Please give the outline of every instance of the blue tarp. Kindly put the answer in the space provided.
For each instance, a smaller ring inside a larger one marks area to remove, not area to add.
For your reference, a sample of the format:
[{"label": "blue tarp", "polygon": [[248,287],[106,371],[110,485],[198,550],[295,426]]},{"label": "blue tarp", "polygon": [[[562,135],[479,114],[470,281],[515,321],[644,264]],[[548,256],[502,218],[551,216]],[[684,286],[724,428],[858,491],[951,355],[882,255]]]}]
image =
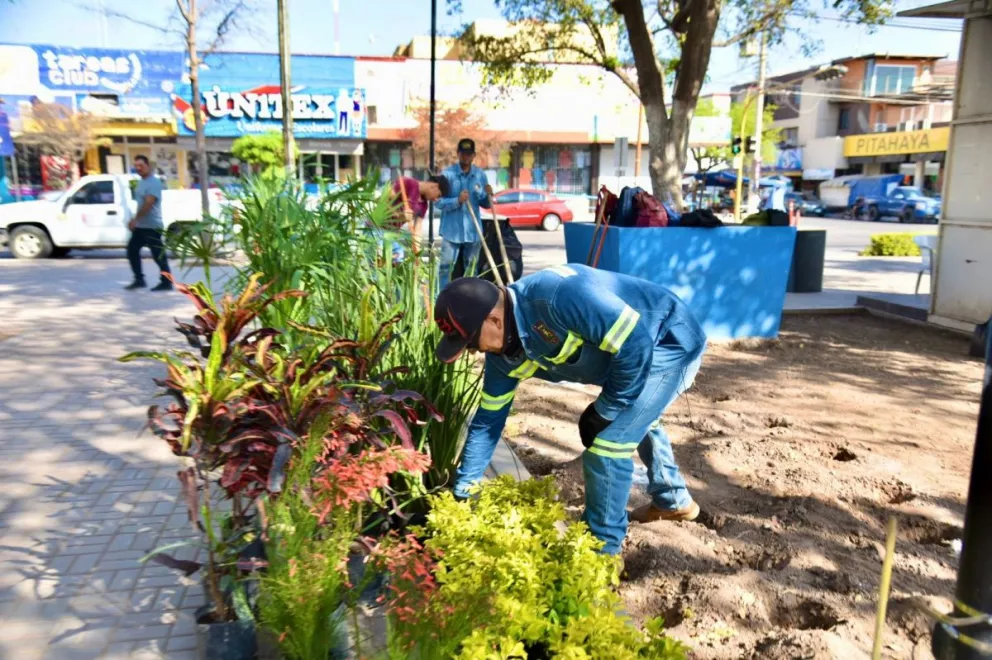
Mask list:
[{"label": "blue tarp", "polygon": [[[728,188],[735,187],[737,183],[737,179],[736,172],[729,170],[712,171],[705,173],[705,186],[727,187]],[[698,180],[704,180],[704,174],[698,173],[694,176]],[[745,176],[742,181],[744,186],[749,185],[749,179]]]},{"label": "blue tarp", "polygon": [[899,185],[904,177],[900,174],[890,174],[888,175],[869,176],[861,177],[848,181],[847,185],[849,189],[849,197],[848,204],[852,206],[858,197],[867,197],[883,198],[888,197],[889,191],[894,187]]}]

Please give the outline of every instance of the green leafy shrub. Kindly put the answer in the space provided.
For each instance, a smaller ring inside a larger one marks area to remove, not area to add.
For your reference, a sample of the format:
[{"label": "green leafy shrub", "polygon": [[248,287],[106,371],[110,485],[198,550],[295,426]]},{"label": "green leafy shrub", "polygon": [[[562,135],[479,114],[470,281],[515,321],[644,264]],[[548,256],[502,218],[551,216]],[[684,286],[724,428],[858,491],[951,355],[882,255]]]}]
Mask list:
[{"label": "green leafy shrub", "polygon": [[448,492],[433,497],[423,545],[414,537],[381,546],[376,560],[392,574],[387,603],[391,627],[390,656],[415,660],[450,658],[477,660],[520,658],[553,658],[619,660],[647,657],[662,660],[684,658],[684,646],[662,634],[662,620],[654,620],[640,632],[618,613],[621,603],[613,588],[617,582],[617,559],[597,552],[603,545],[579,522],[560,530],[567,519],[552,478],[519,482],[505,476],[481,486],[477,499],[459,502]]},{"label": "green leafy shrub", "polygon": [[913,241],[914,236],[919,234],[905,233],[890,233],[886,234],[875,234],[871,236],[869,246],[860,252],[860,256],[896,256],[907,257],[920,256],[920,249]]},{"label": "green leafy shrub", "polygon": [[[232,153],[235,158],[252,166],[253,170],[264,177],[279,177],[285,175],[283,138],[280,132],[269,132],[257,135],[245,135],[238,138],[232,143]],[[295,142],[292,147],[295,160],[298,153]]]},{"label": "green leafy shrub", "polygon": [[308,294],[305,299],[282,300],[264,310],[262,324],[283,330],[282,341],[289,347],[304,343],[319,351],[321,344],[314,341],[312,329],[317,327],[327,338],[345,336],[364,341],[380,324],[403,313],[393,328],[395,335],[388,352],[375,367],[381,373],[389,373],[399,388],[419,392],[436,406],[444,420],[433,418],[413,429],[413,443],[432,457],[432,467],[427,479],[428,487],[449,484],[458,458],[460,434],[478,402],[481,373],[468,358],[448,365],[434,358],[433,349],[441,335],[433,321],[433,301],[436,296],[436,256],[429,252],[427,261],[418,258],[392,259],[393,244],[401,246],[410,256],[412,245],[409,233],[391,230],[394,202],[390,193],[379,190],[377,177],[369,177],[326,191],[316,198],[307,196],[296,182],[249,178],[235,201],[236,213],[229,233],[248,261],[232,281],[235,288],[251,273],[260,273],[273,291],[302,290]]}]

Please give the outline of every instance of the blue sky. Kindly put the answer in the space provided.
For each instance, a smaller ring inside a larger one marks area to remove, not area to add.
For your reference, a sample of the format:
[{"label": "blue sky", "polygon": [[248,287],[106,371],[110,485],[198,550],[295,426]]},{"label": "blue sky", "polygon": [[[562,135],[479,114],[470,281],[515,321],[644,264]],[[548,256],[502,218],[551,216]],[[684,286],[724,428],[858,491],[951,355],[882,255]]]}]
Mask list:
[{"label": "blue sky", "polygon": [[[895,19],[895,24],[879,28],[874,32],[832,18],[801,26],[820,39],[824,46],[813,57],[805,57],[796,38],[770,52],[769,73],[784,73],[845,56],[873,52],[949,56],[957,58],[960,37],[958,21]],[[141,19],[162,25],[174,6],[174,0],[142,0],[140,10],[127,9],[140,4],[129,0],[15,0],[12,5],[0,0],[0,42],[53,44],[77,46],[104,46],[104,31],[98,14],[80,7],[80,3],[96,7],[102,3],[109,10],[140,12]],[[430,34],[430,0],[339,0],[341,53],[355,55],[390,55],[395,47],[415,34]],[[290,0],[291,44],[295,53],[334,53],[333,0]],[[173,37],[111,17],[106,22],[106,46],[125,48],[179,48],[179,42]],[[724,91],[736,83],[755,79],[755,62],[741,59],[736,48],[715,49],[711,62],[707,91]],[[262,14],[256,18],[262,29],[258,36],[231,35],[228,50],[275,51],[277,43],[274,16]],[[499,18],[493,0],[464,0],[464,16],[447,16],[445,0],[439,0],[439,31],[450,33],[470,17]],[[929,3],[919,0],[897,2],[897,9]]]}]

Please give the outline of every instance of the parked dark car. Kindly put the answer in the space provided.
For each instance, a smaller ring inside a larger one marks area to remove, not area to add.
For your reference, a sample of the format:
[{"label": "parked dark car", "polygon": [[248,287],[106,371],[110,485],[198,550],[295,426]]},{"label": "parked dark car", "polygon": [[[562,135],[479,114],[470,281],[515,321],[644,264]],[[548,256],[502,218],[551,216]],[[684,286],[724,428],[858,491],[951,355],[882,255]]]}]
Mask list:
[{"label": "parked dark car", "polygon": [[786,194],[786,206],[790,200],[794,202],[796,206],[800,211],[801,215],[806,216],[811,216],[824,217],[826,213],[826,206],[817,198],[810,193],[806,192],[792,192]]}]

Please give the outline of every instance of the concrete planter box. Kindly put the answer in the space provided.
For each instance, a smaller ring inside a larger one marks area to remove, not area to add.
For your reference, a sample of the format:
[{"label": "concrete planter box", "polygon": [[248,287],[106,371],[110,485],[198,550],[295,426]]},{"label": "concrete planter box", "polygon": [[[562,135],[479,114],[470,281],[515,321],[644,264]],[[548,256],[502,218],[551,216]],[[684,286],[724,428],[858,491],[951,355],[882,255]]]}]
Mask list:
[{"label": "concrete planter box", "polygon": [[[795,227],[765,227],[728,226],[715,228],[676,227],[662,228],[608,228],[597,268],[635,276],[665,286],[681,297],[698,317],[709,339],[723,339],[753,337],[773,338],[778,335],[796,236]],[[594,231],[594,225],[569,223],[564,226],[567,257],[569,263],[586,263]]]}]

